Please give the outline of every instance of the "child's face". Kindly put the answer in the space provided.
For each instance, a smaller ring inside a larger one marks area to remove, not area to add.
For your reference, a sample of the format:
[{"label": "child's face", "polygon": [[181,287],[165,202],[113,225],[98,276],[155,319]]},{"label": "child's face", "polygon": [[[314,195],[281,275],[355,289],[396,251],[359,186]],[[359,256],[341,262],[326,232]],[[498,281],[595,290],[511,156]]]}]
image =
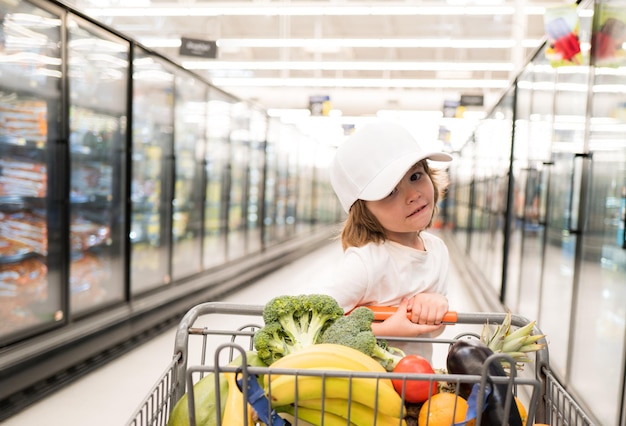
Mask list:
[{"label": "child's face", "polygon": [[430,224],[435,207],[434,196],[434,187],[429,175],[425,171],[422,164],[418,163],[406,173],[393,191],[386,197],[381,200],[364,202],[367,207],[387,232],[389,239],[399,242],[409,233],[413,234],[426,228]]}]

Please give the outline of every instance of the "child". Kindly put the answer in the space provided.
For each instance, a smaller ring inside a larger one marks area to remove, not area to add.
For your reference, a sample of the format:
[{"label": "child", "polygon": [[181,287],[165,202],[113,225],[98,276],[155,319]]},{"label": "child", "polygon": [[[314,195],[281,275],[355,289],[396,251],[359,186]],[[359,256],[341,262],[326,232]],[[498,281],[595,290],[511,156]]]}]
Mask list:
[{"label": "child", "polygon": [[[424,150],[407,130],[398,124],[387,122],[374,122],[363,127],[339,146],[330,171],[331,184],[348,216],[341,234],[344,257],[327,288],[322,291],[334,297],[346,312],[363,305],[397,306],[397,312],[384,321],[372,323],[373,332],[378,336],[411,337],[431,337],[443,332],[442,317],[448,310],[446,282],[449,262],[448,250],[441,239],[425,231],[431,225],[447,183],[447,176],[444,171],[432,168],[428,160],[449,162],[453,159],[449,154]],[[393,344],[409,353],[417,353],[430,359],[431,344],[408,351],[406,345]]]}]

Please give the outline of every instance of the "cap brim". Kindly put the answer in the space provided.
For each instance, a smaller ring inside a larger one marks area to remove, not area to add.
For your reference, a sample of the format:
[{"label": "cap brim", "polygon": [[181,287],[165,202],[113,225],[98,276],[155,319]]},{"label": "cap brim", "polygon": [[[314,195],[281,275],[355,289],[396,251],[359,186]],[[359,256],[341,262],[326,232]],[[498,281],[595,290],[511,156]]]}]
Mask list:
[{"label": "cap brim", "polygon": [[398,183],[410,168],[421,160],[425,159],[442,162],[449,162],[453,159],[449,154],[441,152],[436,152],[425,154],[421,152],[416,152],[413,154],[406,154],[389,164],[376,176],[371,181],[362,191],[358,198],[367,201],[375,201],[383,199],[391,193]]}]

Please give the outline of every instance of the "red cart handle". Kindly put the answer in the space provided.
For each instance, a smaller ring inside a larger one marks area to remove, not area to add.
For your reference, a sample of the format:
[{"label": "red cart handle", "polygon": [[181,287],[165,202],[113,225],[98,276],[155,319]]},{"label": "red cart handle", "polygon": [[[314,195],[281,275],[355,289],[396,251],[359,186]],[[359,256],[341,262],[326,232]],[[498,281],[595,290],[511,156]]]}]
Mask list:
[{"label": "red cart handle", "polygon": [[[397,311],[397,307],[381,306],[363,306],[368,308],[374,312],[375,321],[384,321]],[[443,316],[442,323],[452,324],[456,323],[458,319],[457,312],[455,311],[449,311]]]}]

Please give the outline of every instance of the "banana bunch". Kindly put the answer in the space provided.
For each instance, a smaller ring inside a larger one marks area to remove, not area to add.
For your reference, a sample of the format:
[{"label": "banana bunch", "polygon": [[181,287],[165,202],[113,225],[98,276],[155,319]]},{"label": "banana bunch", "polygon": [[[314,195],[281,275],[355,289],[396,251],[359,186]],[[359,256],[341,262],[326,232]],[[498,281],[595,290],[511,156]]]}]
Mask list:
[{"label": "banana bunch", "polygon": [[[376,360],[357,350],[338,344],[314,344],[281,358],[271,365],[270,372],[274,369],[305,370],[320,370],[320,375],[270,374],[266,375],[266,391],[271,400],[272,407],[278,412],[287,413],[314,425],[336,425],[345,426],[349,424],[357,426],[387,425],[392,426],[405,426],[403,401],[394,388],[390,379],[383,377],[349,377],[351,372],[379,373],[383,375],[387,372]],[[345,377],[322,376],[323,371],[337,371],[346,373]]]}]

